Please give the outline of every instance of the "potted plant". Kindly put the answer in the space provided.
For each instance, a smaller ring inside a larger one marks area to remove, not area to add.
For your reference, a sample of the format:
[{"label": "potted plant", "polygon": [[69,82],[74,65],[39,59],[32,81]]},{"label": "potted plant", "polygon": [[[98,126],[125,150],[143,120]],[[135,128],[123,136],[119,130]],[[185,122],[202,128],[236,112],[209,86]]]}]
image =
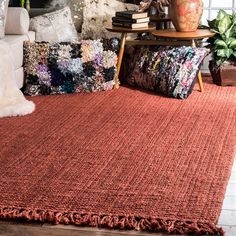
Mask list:
[{"label": "potted plant", "polygon": [[209,63],[209,67],[214,83],[222,86],[227,85],[232,85],[236,86],[236,13],[229,14],[223,10],[220,10],[217,15],[216,19],[207,22],[211,31],[215,32],[215,36],[209,39],[210,46],[212,50],[213,58]]}]

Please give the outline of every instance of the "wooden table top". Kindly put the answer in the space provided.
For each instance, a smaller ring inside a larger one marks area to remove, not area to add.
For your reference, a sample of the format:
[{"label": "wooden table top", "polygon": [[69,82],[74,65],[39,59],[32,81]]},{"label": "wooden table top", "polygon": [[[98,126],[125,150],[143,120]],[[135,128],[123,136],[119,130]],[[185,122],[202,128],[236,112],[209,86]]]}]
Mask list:
[{"label": "wooden table top", "polygon": [[197,31],[193,32],[178,32],[174,29],[167,29],[165,30],[156,30],[152,32],[153,35],[162,38],[168,38],[179,39],[186,40],[197,39],[201,39],[211,37],[215,35],[216,34],[207,29],[198,29]]},{"label": "wooden table top", "polygon": [[111,32],[122,33],[140,33],[151,32],[155,30],[156,30],[156,26],[151,25],[147,28],[148,27],[143,28],[139,28],[133,29],[129,28],[121,27],[114,26],[106,27],[107,30]]}]

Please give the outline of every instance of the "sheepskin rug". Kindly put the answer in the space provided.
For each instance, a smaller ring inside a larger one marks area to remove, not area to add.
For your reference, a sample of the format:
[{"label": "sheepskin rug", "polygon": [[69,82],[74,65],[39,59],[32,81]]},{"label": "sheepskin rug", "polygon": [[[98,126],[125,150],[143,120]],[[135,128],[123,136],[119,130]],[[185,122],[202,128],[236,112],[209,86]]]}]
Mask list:
[{"label": "sheepskin rug", "polygon": [[115,11],[135,10],[139,7],[133,4],[127,4],[122,1],[114,0],[84,0],[83,18],[82,33],[82,38],[86,39],[87,38],[95,39],[104,38],[119,37],[120,35],[121,34],[117,34],[111,33],[106,30],[106,26],[107,26],[111,25],[112,21],[112,17],[115,16]]},{"label": "sheepskin rug", "polygon": [[10,50],[9,46],[5,43],[4,42],[0,42],[0,96],[0,117],[20,116],[32,113],[35,109],[35,105],[33,102],[29,101],[26,100],[22,93],[17,86],[15,79],[15,75],[12,63],[12,59],[9,52]]}]

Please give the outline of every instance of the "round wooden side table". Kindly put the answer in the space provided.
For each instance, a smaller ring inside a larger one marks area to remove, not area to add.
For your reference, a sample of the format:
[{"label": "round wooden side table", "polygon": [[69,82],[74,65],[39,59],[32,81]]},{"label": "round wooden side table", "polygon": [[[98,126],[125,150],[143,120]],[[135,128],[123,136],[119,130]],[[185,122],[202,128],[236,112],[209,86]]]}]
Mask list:
[{"label": "round wooden side table", "polygon": [[108,31],[117,33],[121,33],[120,49],[119,52],[117,66],[117,70],[115,80],[115,88],[119,88],[119,74],[123,57],[125,46],[127,35],[129,33],[144,33],[151,32],[157,29],[156,28],[155,26],[150,26],[147,28],[140,28],[134,29],[122,27],[111,26],[106,28]]},{"label": "round wooden side table", "polygon": [[[188,43],[190,40],[192,48],[197,46],[195,40],[200,39],[202,39],[212,37],[216,34],[207,29],[198,29],[197,31],[193,32],[177,32],[176,30],[172,29],[165,29],[163,30],[157,30],[152,32],[152,34],[158,38],[172,39],[171,40],[173,41],[170,41],[170,45],[174,45],[174,41],[182,40],[184,46],[186,44],[186,40]],[[198,76],[198,81],[201,93],[202,92],[204,91],[203,85],[203,82],[202,78],[201,71],[199,71]]]}]

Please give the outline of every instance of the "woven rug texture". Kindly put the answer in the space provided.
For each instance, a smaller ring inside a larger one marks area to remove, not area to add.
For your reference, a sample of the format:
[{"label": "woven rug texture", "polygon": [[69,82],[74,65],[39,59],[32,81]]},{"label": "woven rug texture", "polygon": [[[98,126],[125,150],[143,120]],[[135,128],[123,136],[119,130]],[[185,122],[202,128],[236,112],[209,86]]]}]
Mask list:
[{"label": "woven rug texture", "polygon": [[113,91],[85,94],[35,97],[30,99],[36,103],[36,112],[26,117],[5,118],[0,121],[0,219],[24,220],[111,228],[112,229],[131,229],[157,232],[223,235],[224,231],[216,226],[220,214],[226,188],[234,159],[236,139],[236,89],[232,87],[221,87],[205,82],[205,92],[201,93],[195,90],[187,100],[180,100],[163,97],[156,94],[124,87]]}]

